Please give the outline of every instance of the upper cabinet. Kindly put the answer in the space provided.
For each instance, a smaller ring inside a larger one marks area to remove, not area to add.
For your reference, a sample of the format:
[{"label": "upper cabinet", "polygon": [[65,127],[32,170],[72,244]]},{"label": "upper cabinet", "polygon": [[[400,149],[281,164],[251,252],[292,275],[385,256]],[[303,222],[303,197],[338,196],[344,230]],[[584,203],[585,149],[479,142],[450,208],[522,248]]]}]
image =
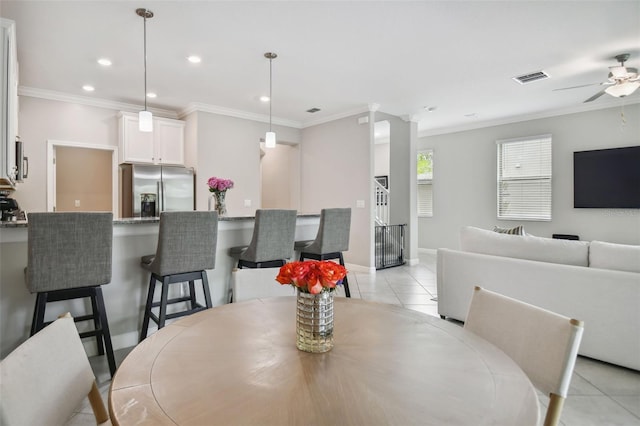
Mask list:
[{"label": "upper cabinet", "polygon": [[119,118],[119,141],[120,163],[139,163],[184,165],[184,121],[155,117],[153,119],[153,132],[139,132],[137,114],[121,112]]},{"label": "upper cabinet", "polygon": [[18,75],[15,23],[9,19],[0,18],[1,35],[0,60],[2,68],[0,74],[0,182],[0,189],[14,189],[17,175],[16,158],[16,138],[18,126],[18,97],[17,93]]}]

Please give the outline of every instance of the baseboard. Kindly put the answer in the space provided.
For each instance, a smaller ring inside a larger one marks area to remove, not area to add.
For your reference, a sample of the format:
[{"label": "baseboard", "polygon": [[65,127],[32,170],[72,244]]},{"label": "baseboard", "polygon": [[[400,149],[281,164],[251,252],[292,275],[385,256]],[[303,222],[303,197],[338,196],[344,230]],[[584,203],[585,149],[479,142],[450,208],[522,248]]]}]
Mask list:
[{"label": "baseboard", "polygon": [[435,255],[437,253],[437,249],[422,248],[418,248],[418,252],[421,253],[426,253]]},{"label": "baseboard", "polygon": [[345,265],[346,269],[350,272],[374,273],[376,272],[375,266],[373,267],[369,267],[361,265],[346,263]]}]

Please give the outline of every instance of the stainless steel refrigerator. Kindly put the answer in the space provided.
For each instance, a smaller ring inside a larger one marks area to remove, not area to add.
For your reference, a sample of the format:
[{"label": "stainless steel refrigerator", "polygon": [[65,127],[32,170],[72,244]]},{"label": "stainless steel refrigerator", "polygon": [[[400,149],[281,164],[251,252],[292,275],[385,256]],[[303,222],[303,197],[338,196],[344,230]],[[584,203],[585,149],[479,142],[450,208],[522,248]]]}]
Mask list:
[{"label": "stainless steel refrigerator", "polygon": [[143,165],[129,164],[121,164],[120,168],[121,194],[121,213],[123,218],[147,216],[158,216],[163,211],[182,211],[195,210],[194,179],[194,169],[177,166]]}]

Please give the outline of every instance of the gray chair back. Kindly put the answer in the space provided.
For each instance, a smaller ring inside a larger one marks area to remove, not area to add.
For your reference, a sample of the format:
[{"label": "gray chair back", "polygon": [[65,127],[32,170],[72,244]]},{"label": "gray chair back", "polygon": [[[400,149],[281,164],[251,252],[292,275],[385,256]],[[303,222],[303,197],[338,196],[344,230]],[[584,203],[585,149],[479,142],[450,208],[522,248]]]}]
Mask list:
[{"label": "gray chair back", "polygon": [[113,214],[105,212],[61,212],[55,213],[47,212],[35,213],[28,213],[28,262],[26,272],[26,282],[28,290],[33,293],[102,285],[107,284],[111,281],[112,267]]},{"label": "gray chair back", "polygon": [[303,251],[307,253],[322,254],[347,251],[349,248],[349,242],[351,218],[351,208],[330,208],[321,210],[320,224],[316,238],[309,246],[305,247]]},{"label": "gray chair back", "polygon": [[295,234],[297,214],[297,210],[265,209],[258,209],[256,212],[255,224],[251,242],[248,248],[240,256],[241,260],[259,263],[277,259],[289,259],[293,256]]},{"label": "gray chair back", "polygon": [[214,211],[185,211],[181,212],[161,212],[158,243],[155,257],[149,266],[150,271],[160,276],[170,275],[189,272],[214,269],[216,257],[218,222],[218,214]]}]

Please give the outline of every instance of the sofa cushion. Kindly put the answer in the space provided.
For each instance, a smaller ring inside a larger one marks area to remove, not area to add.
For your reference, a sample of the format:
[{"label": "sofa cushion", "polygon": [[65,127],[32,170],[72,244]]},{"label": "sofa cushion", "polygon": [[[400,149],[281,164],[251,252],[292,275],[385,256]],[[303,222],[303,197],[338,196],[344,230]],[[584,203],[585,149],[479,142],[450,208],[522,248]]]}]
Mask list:
[{"label": "sofa cushion", "polygon": [[640,246],[619,244],[597,241],[591,241],[589,251],[589,266],[595,268],[616,270],[634,272],[640,273]]},{"label": "sofa cushion", "polygon": [[493,231],[495,232],[514,235],[526,235],[526,234],[522,225],[521,225],[514,227],[510,228],[506,228],[495,226],[494,227]]},{"label": "sofa cushion", "polygon": [[589,243],[585,241],[577,241],[546,238],[527,235],[522,236],[516,235],[504,234],[469,226],[461,228],[460,239],[460,247],[462,251],[538,261],[579,266],[588,266]]}]

